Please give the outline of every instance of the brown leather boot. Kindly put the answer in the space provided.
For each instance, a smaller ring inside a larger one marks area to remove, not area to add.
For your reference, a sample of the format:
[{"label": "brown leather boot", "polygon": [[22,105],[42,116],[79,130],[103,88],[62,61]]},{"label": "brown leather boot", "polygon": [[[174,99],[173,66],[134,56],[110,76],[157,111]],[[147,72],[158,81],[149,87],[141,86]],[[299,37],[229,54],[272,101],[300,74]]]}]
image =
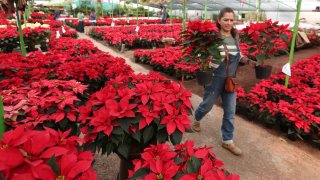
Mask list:
[{"label": "brown leather boot", "polygon": [[228,144],[222,143],[222,147],[226,149],[235,155],[239,156],[243,154],[242,153],[241,149],[234,144],[235,143]]},{"label": "brown leather boot", "polygon": [[201,130],[200,126],[200,122],[198,121],[194,121],[191,126],[191,129],[195,132],[200,132]]}]

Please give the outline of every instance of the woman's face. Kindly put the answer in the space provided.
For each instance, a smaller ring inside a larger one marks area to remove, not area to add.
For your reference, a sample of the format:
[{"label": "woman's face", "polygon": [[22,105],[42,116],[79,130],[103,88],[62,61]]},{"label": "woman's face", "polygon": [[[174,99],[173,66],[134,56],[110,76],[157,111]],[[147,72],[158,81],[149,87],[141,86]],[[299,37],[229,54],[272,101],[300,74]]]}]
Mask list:
[{"label": "woman's face", "polygon": [[226,12],[221,19],[218,19],[218,22],[221,26],[221,30],[223,30],[225,32],[231,32],[232,27],[233,29],[234,19],[234,13],[230,12]]}]

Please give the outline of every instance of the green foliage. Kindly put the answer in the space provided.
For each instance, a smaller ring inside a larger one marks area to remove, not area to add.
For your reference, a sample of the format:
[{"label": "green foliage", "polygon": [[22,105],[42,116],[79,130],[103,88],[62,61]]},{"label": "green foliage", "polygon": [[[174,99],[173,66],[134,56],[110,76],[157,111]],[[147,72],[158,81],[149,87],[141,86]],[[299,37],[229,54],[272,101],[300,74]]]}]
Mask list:
[{"label": "green foliage", "polygon": [[0,39],[0,52],[9,53],[13,51],[13,49],[18,47],[19,45],[19,38],[17,37],[6,37],[8,38]]},{"label": "green foliage", "polygon": [[[128,12],[128,8],[127,10],[126,6],[122,6],[118,4],[118,5],[115,6],[113,10],[113,15],[116,16],[121,16],[127,13]],[[108,10],[107,12],[108,14],[112,14],[112,10]]]},{"label": "green foliage", "polygon": [[50,13],[49,12],[49,8],[47,7],[36,7],[38,8],[34,8],[34,12],[38,12],[41,11],[45,13],[46,14]]}]

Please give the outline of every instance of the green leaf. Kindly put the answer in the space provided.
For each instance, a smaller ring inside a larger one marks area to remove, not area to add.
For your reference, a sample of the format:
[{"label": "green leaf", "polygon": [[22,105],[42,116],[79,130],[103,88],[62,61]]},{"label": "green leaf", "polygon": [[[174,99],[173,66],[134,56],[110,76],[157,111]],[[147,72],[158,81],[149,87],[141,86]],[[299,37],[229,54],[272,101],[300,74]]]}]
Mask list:
[{"label": "green leaf", "polygon": [[166,127],[166,125],[164,124],[159,124],[158,126],[158,130],[160,130]]},{"label": "green leaf", "polygon": [[188,162],[187,167],[187,172],[189,173],[193,173],[191,174],[196,173],[198,172],[201,165],[201,161],[198,159],[197,159],[193,154],[191,158]]},{"label": "green leaf", "polygon": [[64,130],[62,131],[66,130],[69,120],[66,118],[62,119],[60,122],[59,120],[59,125],[61,129],[62,130]]},{"label": "green leaf", "polygon": [[120,127],[115,127],[112,132],[112,134],[120,135],[124,135],[124,132],[122,128]]},{"label": "green leaf", "polygon": [[50,106],[48,109],[47,113],[50,114],[51,114],[55,113],[58,109],[58,107],[56,106]]},{"label": "green leaf", "polygon": [[105,141],[101,141],[103,142],[99,144],[103,144],[101,145],[102,153],[103,154],[105,154],[107,150],[106,148],[107,148]]},{"label": "green leaf", "polygon": [[140,168],[140,169],[136,171],[130,179],[133,180],[137,179],[144,178],[146,174],[148,174],[150,171],[150,169],[146,168]]},{"label": "green leaf", "polygon": [[220,53],[218,53],[212,57],[214,58],[213,59],[221,61],[222,57]]},{"label": "green leaf", "polygon": [[118,151],[120,154],[121,155],[125,158],[128,159],[129,151],[129,146],[126,144],[122,144],[118,147]]},{"label": "green leaf", "polygon": [[173,180],[178,180],[184,175],[180,172],[178,172],[173,178]]},{"label": "green leaf", "polygon": [[161,143],[165,142],[166,140],[167,142],[168,136],[166,128],[162,129],[161,130],[157,132],[157,140]]},{"label": "green leaf", "polygon": [[285,49],[282,48],[277,51],[286,52],[284,53],[289,54],[289,52]]},{"label": "green leaf", "polygon": [[269,37],[266,33],[262,32],[260,34],[264,37],[268,39]]},{"label": "green leaf", "polygon": [[92,143],[90,144],[86,144],[82,147],[84,147],[84,150],[89,150],[93,152],[96,152],[97,148],[96,143]]},{"label": "green leaf", "polygon": [[271,59],[275,59],[276,57],[272,55],[270,55],[269,58]]},{"label": "green leaf", "polygon": [[143,135],[144,143],[146,143],[153,137],[154,129],[152,126],[147,126],[143,132]]},{"label": "green leaf", "polygon": [[209,54],[212,56],[216,56],[218,53],[220,56],[220,52],[219,49],[214,46],[211,46],[207,49],[209,50]]},{"label": "green leaf", "polygon": [[186,62],[194,63],[194,59],[193,61],[189,56],[185,56],[184,59],[185,63]]},{"label": "green leaf", "polygon": [[139,124],[139,123],[141,119],[141,117],[142,116],[139,115],[135,116],[132,120],[131,118],[131,123],[134,124]]},{"label": "green leaf", "polygon": [[174,158],[175,165],[176,164],[178,164],[183,162],[183,159],[179,157],[178,157]]},{"label": "green leaf", "polygon": [[288,42],[288,38],[286,34],[281,34],[279,35],[282,40],[286,42]]},{"label": "green leaf", "polygon": [[65,113],[69,113],[71,111],[71,107],[67,105],[66,107],[65,105],[64,111]]},{"label": "green leaf", "polygon": [[197,41],[203,38],[199,37],[197,38],[196,38],[189,40],[184,41],[181,45],[184,46],[186,46],[193,42]]},{"label": "green leaf", "polygon": [[264,55],[265,54],[258,54],[256,57],[257,61],[262,62],[263,62],[265,58]]},{"label": "green leaf", "polygon": [[[160,125],[161,127],[160,121],[161,123],[161,118],[154,118],[153,121],[158,127],[158,131],[160,127],[161,130],[163,127],[161,129]],[[170,67],[168,71],[171,71]],[[174,69],[173,71],[175,71]],[[163,126],[165,126],[164,124]]]},{"label": "green leaf", "polygon": [[298,133],[296,133],[297,137],[301,140],[304,141],[303,137]]},{"label": "green leaf", "polygon": [[125,132],[129,133],[129,128],[131,119],[127,118],[123,118],[119,120],[119,123],[121,127]]},{"label": "green leaf", "polygon": [[141,132],[140,131],[136,131],[136,133],[131,136],[140,143],[141,141]]},{"label": "green leaf", "polygon": [[171,141],[173,145],[179,144],[181,142],[182,138],[182,134],[179,130],[175,130],[175,132],[174,133],[170,135],[170,141]]},{"label": "green leaf", "polygon": [[60,175],[59,167],[55,160],[55,155],[53,155],[49,160],[47,163],[57,175]]},{"label": "green leaf", "polygon": [[115,147],[113,143],[112,142],[108,142],[105,146],[105,151],[107,154],[108,155],[112,153],[115,149]]},{"label": "green leaf", "polygon": [[292,128],[289,128],[288,131],[288,135],[293,134],[297,133],[296,132],[296,130]]},{"label": "green leaf", "polygon": [[94,126],[89,126],[87,131],[89,132],[87,133],[92,133],[92,132],[94,128]]},{"label": "green leaf", "polygon": [[254,48],[250,48],[248,51],[248,54],[250,54],[256,51],[258,49]]},{"label": "green leaf", "polygon": [[209,43],[206,41],[200,41],[199,46],[203,47],[204,46]]},{"label": "green leaf", "polygon": [[188,133],[193,133],[193,131],[190,127],[190,129],[185,129],[185,132]]},{"label": "green leaf", "polygon": [[199,57],[201,61],[201,62],[205,63],[206,62],[209,55],[205,53],[202,53],[200,57]]},{"label": "green leaf", "polygon": [[111,141],[117,145],[121,144],[123,141],[123,135],[113,135],[111,139]]},{"label": "green leaf", "polygon": [[97,140],[101,140],[105,138],[107,135],[102,131],[101,131],[98,133]]}]

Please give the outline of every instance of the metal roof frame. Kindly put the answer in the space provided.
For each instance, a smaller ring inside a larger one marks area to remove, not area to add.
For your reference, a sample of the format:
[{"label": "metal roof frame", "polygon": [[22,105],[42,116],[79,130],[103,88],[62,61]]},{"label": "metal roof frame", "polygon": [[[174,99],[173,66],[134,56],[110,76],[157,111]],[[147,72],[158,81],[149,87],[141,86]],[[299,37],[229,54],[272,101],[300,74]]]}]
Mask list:
[{"label": "metal roof frame", "polygon": [[[207,0],[208,2],[207,10],[210,11],[215,11],[219,10],[224,7],[230,7],[237,11],[256,11],[257,8],[256,8],[258,0]],[[290,12],[295,12],[296,10],[296,0],[262,0],[261,9],[261,11],[269,11]],[[188,10],[204,10],[205,8],[205,0],[187,0],[187,4],[186,6]],[[320,0],[303,0],[302,3],[301,11],[310,11],[310,12],[316,8],[316,6],[320,6]],[[180,1],[178,0],[173,0],[173,10],[175,10],[182,9],[182,5]],[[166,4],[169,9],[170,6],[170,0],[166,3]],[[148,5],[152,7],[158,7],[159,9],[159,5]]]}]

